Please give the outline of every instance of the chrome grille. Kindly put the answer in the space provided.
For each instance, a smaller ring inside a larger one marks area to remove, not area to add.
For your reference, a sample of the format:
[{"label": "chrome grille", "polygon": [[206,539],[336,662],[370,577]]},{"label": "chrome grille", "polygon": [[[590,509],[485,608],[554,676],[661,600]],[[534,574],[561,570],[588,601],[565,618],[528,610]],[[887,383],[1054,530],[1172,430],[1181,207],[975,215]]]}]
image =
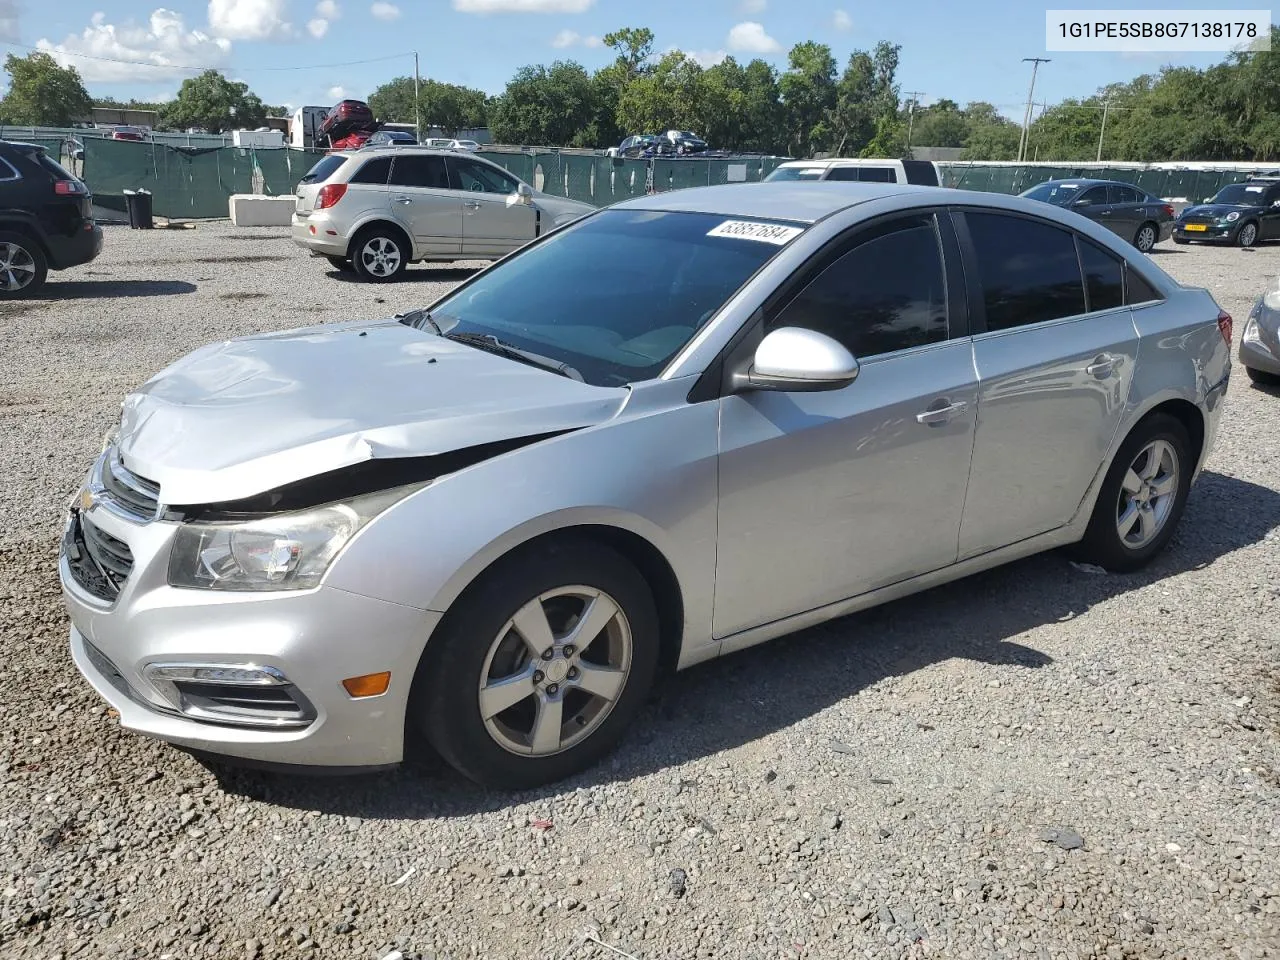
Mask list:
[{"label": "chrome grille", "polygon": [[98,599],[110,602],[115,600],[132,569],[133,558],[128,545],[97,527],[77,511],[73,511],[63,541],[63,553],[73,578],[87,592]]},{"label": "chrome grille", "polygon": [[103,459],[100,478],[104,493],[109,497],[113,505],[130,518],[146,522],[156,520],[159,510],[160,487],[153,482],[137,475],[125,468],[116,449],[112,447]]}]

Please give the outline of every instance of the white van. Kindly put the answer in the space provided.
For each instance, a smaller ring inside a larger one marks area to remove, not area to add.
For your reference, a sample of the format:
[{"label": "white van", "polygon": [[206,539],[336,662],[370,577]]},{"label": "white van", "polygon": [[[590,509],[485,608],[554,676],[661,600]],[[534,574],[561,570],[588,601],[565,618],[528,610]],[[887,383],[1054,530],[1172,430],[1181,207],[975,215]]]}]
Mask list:
[{"label": "white van", "polygon": [[905,183],[938,186],[942,183],[941,171],[935,162],[929,161],[882,159],[835,159],[791,161],[782,164],[765,177],[765,181],[793,180],[798,181],[850,181],[892,183]]}]

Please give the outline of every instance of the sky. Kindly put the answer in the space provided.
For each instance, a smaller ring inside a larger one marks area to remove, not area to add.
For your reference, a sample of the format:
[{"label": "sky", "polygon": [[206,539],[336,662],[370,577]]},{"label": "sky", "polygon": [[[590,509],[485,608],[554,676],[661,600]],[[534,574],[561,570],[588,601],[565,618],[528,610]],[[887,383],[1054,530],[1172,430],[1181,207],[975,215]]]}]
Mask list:
[{"label": "sky", "polygon": [[[22,56],[30,46],[45,49],[79,70],[92,96],[165,100],[172,97],[183,78],[210,66],[246,83],[267,103],[291,106],[328,105],[344,97],[366,98],[384,80],[413,74],[413,50],[419,52],[421,76],[498,92],[520,66],[570,58],[593,70],[613,59],[599,38],[625,25],[652,29],[657,52],[679,47],[707,65],[728,54],[743,62],[759,56],[785,70],[787,50],[798,41],[816,40],[829,44],[841,66],[854,49],[869,49],[882,39],[902,45],[899,82],[903,91],[918,91],[924,105],[944,97],[962,103],[984,99],[1020,122],[1031,70],[1022,57],[1049,56],[1053,61],[1040,67],[1035,90],[1036,102],[1087,96],[1104,84],[1159,70],[1162,64],[1208,66],[1226,54],[1045,53],[1045,6],[1005,0],[910,0],[894,3],[841,0],[263,0],[107,0],[0,0],[0,46]],[[1165,9],[1240,6],[1228,3],[1126,0],[1124,7]]]}]

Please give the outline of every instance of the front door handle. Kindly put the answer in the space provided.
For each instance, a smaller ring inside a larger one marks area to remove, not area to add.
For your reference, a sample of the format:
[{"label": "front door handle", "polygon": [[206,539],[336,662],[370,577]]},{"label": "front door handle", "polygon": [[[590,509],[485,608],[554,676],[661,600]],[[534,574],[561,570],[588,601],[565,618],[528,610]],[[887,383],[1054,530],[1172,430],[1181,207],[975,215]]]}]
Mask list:
[{"label": "front door handle", "polygon": [[481,208],[482,204],[478,201],[468,201],[464,202],[465,209],[477,210]]},{"label": "front door handle", "polygon": [[926,410],[916,415],[917,422],[924,425],[933,426],[944,425],[967,409],[967,402],[961,401],[950,403],[945,399],[937,401]]},{"label": "front door handle", "polygon": [[401,204],[407,205],[413,203],[412,198],[405,196],[400,196],[395,198],[395,202]]},{"label": "front door handle", "polygon": [[1101,354],[1086,368],[1086,372],[1090,375],[1098,379],[1104,379],[1112,374],[1117,364],[1117,358],[1108,354]]}]

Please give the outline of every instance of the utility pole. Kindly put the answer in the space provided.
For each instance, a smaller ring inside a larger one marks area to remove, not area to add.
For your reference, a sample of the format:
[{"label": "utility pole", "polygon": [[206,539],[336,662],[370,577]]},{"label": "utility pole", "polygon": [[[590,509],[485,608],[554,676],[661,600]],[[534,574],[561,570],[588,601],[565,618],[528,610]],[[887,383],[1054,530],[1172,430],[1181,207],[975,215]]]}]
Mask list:
[{"label": "utility pole", "polygon": [[1028,145],[1028,136],[1033,104],[1034,87],[1037,74],[1040,63],[1047,63],[1052,61],[1046,58],[1023,58],[1023,62],[1033,62],[1033,68],[1024,117],[1023,128],[1018,155],[1019,162],[1023,162]]},{"label": "utility pole", "polygon": [[911,98],[909,101],[909,124],[906,145],[908,155],[910,155],[913,125],[914,111],[918,101],[918,97],[922,96],[924,92],[920,91],[906,91],[907,96]]},{"label": "utility pole", "polygon": [[1103,101],[1103,113],[1098,145],[1096,160],[1100,163],[1102,158],[1103,142],[1110,100],[1108,99]]},{"label": "utility pole", "polygon": [[420,105],[419,95],[420,91],[419,56],[416,50],[414,56],[415,68],[414,72],[415,114],[415,138],[421,144],[421,128]]}]

